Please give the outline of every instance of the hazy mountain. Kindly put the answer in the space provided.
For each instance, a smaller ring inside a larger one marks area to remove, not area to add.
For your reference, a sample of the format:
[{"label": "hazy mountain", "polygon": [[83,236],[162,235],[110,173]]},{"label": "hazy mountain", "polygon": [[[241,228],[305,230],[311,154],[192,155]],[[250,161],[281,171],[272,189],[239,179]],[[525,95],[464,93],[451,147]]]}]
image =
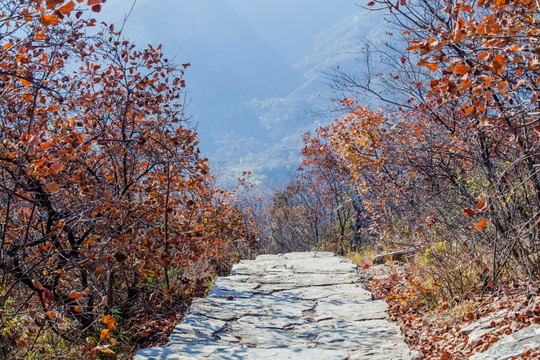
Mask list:
[{"label": "hazy mountain", "polygon": [[[356,48],[360,38],[378,30],[380,18],[359,13],[354,0],[329,1],[325,0],[157,0],[137,0],[122,34],[140,45],[162,43],[164,52],[178,63],[191,63],[185,77],[191,102],[187,109],[197,127],[201,142],[201,151],[214,162],[223,164],[226,173],[235,174],[244,170],[253,170],[259,180],[279,182],[298,165],[302,134],[331,119],[331,115],[309,115],[310,113],[323,114],[330,108],[332,95],[320,74],[324,69],[346,62],[354,61]],[[101,16],[104,21],[116,23],[117,30],[134,2],[125,0],[107,1]]]},{"label": "hazy mountain", "polygon": [[280,182],[297,166],[300,159],[299,151],[302,145],[301,136],[308,131],[312,131],[322,125],[330,123],[338,114],[331,111],[335,106],[331,99],[340,96],[331,91],[323,74],[326,70],[341,66],[352,68],[357,65],[358,51],[363,38],[376,38],[385,33],[379,17],[372,14],[358,13],[344,19],[315,37],[312,52],[293,66],[303,73],[303,82],[285,96],[260,99],[255,98],[249,101],[244,101],[240,110],[235,117],[239,119],[249,116],[258,122],[254,126],[257,131],[247,133],[241,132],[229,132],[229,136],[244,146],[228,147],[229,140],[223,142],[217,151],[225,159],[240,159],[236,162],[230,160],[228,169],[239,171],[246,167],[253,170],[260,181]]}]

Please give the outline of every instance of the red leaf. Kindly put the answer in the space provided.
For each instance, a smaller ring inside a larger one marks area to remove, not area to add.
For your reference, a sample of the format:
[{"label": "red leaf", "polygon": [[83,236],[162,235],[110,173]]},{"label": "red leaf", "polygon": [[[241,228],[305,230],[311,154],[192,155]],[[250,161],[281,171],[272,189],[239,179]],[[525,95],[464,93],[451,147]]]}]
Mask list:
[{"label": "red leaf", "polygon": [[363,269],[369,269],[370,267],[370,265],[368,264],[364,264],[363,267]]},{"label": "red leaf", "polygon": [[463,210],[463,215],[466,216],[467,216],[471,217],[475,215],[475,211],[474,210],[470,208],[467,208]]},{"label": "red leaf", "polygon": [[45,289],[43,293],[44,300],[45,302],[49,302],[53,301],[53,292],[51,290]]},{"label": "red leaf", "polygon": [[91,10],[95,12],[99,12],[98,13],[100,12],[102,8],[101,5],[95,5],[91,7]]},{"label": "red leaf", "polygon": [[368,3],[367,6],[374,6],[375,5],[375,1],[372,1]]}]

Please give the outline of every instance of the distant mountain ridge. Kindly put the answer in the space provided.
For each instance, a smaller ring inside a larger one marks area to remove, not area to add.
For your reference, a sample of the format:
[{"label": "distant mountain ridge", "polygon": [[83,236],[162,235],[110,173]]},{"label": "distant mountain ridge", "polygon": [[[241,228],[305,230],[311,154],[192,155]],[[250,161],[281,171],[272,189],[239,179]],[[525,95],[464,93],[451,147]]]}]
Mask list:
[{"label": "distant mountain ridge", "polygon": [[[333,107],[332,100],[337,94],[332,93],[324,78],[323,71],[340,66],[353,66],[358,56],[357,52],[363,37],[376,38],[384,33],[380,18],[371,14],[357,13],[343,20],[315,37],[315,45],[312,53],[306,56],[293,67],[303,73],[304,81],[284,97],[276,97],[244,101],[237,119],[246,118],[240,123],[256,121],[253,125],[254,131],[229,134],[236,139],[242,139],[241,143],[246,144],[244,148],[227,149],[224,142],[224,147],[218,150],[228,163],[227,168],[235,173],[247,168],[253,171],[257,180],[262,182],[271,181],[279,184],[298,166],[300,159],[299,151],[302,145],[301,135],[331,121],[337,115],[329,111]],[[264,143],[264,147],[255,145]]]},{"label": "distant mountain ridge", "polygon": [[[371,35],[380,28],[380,18],[377,13],[368,15],[358,12],[353,0],[343,0],[339,3],[329,3],[325,0],[278,0],[254,2],[250,0],[162,0],[158,3],[150,0],[138,0],[122,34],[143,47],[146,43],[157,44],[162,43],[165,55],[179,63],[192,63],[186,72],[188,112],[199,133],[201,152],[215,163],[221,163],[225,173],[235,177],[244,170],[252,170],[258,182],[282,183],[299,163],[302,134],[332,120],[333,114],[325,114],[332,105],[331,98],[335,96],[326,85],[320,71],[346,63],[354,63],[356,47],[362,37]],[[132,2],[112,1],[107,3],[102,14],[103,20],[119,24],[130,8]],[[302,55],[309,46],[313,46],[311,53]],[[332,23],[344,14],[345,20]],[[303,41],[294,49],[294,41]],[[321,31],[317,36],[309,35],[315,31]]]}]

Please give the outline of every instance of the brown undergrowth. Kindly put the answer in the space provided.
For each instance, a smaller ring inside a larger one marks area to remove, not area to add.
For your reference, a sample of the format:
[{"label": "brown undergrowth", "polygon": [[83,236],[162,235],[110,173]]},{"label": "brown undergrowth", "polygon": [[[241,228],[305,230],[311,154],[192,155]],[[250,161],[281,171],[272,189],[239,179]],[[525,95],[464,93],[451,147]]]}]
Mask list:
[{"label": "brown undergrowth", "polygon": [[[420,278],[411,274],[418,274],[418,269],[408,263],[389,267],[385,265],[370,266],[365,264],[361,270],[365,279],[364,283],[377,299],[385,299],[389,306],[388,319],[398,323],[411,349],[418,351],[422,359],[465,359],[476,353],[486,351],[491,345],[504,336],[531,325],[540,323],[540,306],[539,283],[529,283],[522,281],[517,281],[494,288],[474,289],[449,301],[438,295],[432,287],[427,288],[422,285]],[[486,334],[470,341],[465,328],[470,324],[485,318],[490,315],[494,316],[486,327]],[[540,358],[540,350],[527,352],[520,358],[535,359]]]}]

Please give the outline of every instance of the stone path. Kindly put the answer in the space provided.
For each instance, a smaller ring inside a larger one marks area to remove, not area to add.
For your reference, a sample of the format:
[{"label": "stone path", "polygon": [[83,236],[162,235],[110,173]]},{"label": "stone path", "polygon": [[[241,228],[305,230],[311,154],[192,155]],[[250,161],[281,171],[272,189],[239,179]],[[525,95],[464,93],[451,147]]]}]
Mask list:
[{"label": "stone path", "polygon": [[233,359],[300,359],[304,360],[411,359],[413,355],[405,343],[397,326],[385,320],[387,306],[384,301],[371,299],[371,294],[361,286],[356,267],[347,259],[325,252],[307,252],[279,255],[259,255],[256,260],[244,261],[234,266],[232,276],[218,278],[206,298],[195,299],[183,320],[175,329],[167,346],[140,350],[134,360]]}]

